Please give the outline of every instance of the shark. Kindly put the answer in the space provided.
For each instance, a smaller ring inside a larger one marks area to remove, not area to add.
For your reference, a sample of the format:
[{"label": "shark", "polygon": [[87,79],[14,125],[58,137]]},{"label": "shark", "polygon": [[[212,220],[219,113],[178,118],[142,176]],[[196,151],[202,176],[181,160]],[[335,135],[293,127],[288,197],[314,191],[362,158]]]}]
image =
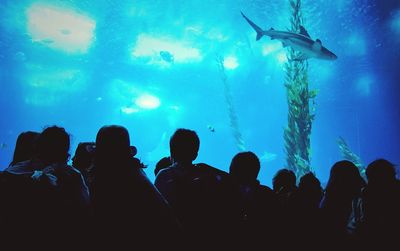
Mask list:
[{"label": "shark", "polygon": [[253,22],[246,16],[241,11],[241,13],[244,18],[257,33],[256,37],[256,41],[260,40],[264,36],[270,36],[271,40],[275,39],[281,41],[284,48],[288,46],[301,53],[302,54],[298,57],[291,60],[305,60],[311,58],[315,58],[325,60],[336,60],[337,56],[332,52],[322,45],[322,43],[320,39],[313,40],[308,33],[306,29],[302,26],[300,26],[300,34],[288,31],[283,31],[275,30],[272,28],[268,30],[263,30]]}]

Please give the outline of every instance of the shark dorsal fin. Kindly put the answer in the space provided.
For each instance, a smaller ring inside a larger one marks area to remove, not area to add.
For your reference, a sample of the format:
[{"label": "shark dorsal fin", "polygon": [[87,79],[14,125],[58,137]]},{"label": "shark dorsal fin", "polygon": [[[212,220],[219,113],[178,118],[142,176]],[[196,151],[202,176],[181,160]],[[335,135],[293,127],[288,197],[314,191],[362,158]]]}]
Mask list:
[{"label": "shark dorsal fin", "polygon": [[300,26],[300,34],[306,36],[306,37],[310,37],[310,36],[307,31],[303,26]]},{"label": "shark dorsal fin", "polygon": [[313,49],[317,50],[321,50],[322,46],[322,44],[321,40],[317,39],[316,40],[313,44],[313,46],[312,44]]}]

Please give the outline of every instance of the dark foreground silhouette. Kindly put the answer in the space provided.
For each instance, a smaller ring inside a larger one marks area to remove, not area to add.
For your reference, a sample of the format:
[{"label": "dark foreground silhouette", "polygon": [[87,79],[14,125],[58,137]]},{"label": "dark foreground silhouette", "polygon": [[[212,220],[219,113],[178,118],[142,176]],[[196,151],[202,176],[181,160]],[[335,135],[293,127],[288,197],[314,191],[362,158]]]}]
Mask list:
[{"label": "dark foreground silhouette", "polygon": [[115,125],[101,127],[93,142],[83,142],[79,144],[72,159],[72,166],[68,165],[70,145],[70,137],[64,128],[54,126],[46,128],[41,133],[29,132],[21,133],[17,139],[13,159],[10,164],[0,175],[0,244],[5,250],[18,249],[82,249],[113,250],[138,249],[191,250],[195,249],[246,250],[306,250],[387,250],[391,247],[396,247],[400,221],[400,184],[396,177],[395,166],[387,160],[379,159],[369,164],[366,170],[367,181],[363,180],[356,166],[348,161],[338,161],[332,166],[327,186],[323,189],[319,180],[313,173],[304,174],[296,185],[296,176],[291,170],[280,169],[273,178],[273,189],[261,184],[257,179],[261,166],[258,158],[253,152],[240,152],[233,157],[227,173],[204,163],[195,163],[200,146],[200,140],[196,132],[188,129],[178,129],[170,138],[170,156],[160,159],[154,171],[156,175],[155,184],[151,183],[143,171],[145,165],[136,157],[137,149],[131,145],[127,128]]}]

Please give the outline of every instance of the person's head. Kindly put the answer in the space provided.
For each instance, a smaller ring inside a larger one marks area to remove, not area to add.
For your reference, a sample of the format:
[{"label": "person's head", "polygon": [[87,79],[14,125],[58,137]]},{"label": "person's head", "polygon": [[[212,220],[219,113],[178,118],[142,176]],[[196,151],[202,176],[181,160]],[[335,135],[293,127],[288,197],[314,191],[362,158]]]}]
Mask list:
[{"label": "person's head", "polygon": [[130,146],[130,139],[129,134],[127,129],[121,126],[115,125],[111,125],[109,126],[103,126],[98,132],[96,138],[95,158],[96,162],[99,161],[125,161],[132,158],[136,153],[136,148]]},{"label": "person's head", "polygon": [[295,189],[296,187],[296,176],[294,172],[290,170],[286,169],[282,169],[277,172],[273,178],[273,189],[275,192],[286,191],[291,191]]},{"label": "person's head", "polygon": [[46,163],[66,163],[69,157],[70,137],[68,133],[66,132],[64,128],[55,126],[51,126],[44,129],[40,134],[37,140],[37,153],[38,159]]},{"label": "person's head", "polygon": [[396,179],[396,174],[395,165],[392,163],[384,159],[379,159],[370,163],[366,169],[366,173],[368,181],[368,184],[381,184],[383,185],[394,182]]},{"label": "person's head", "polygon": [[95,143],[93,142],[80,142],[76,150],[74,156],[72,159],[72,166],[76,168],[81,171],[88,170],[92,163],[93,163],[95,147]]},{"label": "person's head", "polygon": [[197,157],[200,145],[200,141],[198,136],[195,131],[190,130],[186,129],[177,129],[170,139],[170,151],[171,157],[174,162],[183,163],[192,163]]},{"label": "person's head", "polygon": [[321,184],[318,178],[311,172],[309,172],[301,177],[299,183],[298,187],[298,191],[308,197],[307,199],[310,200],[315,200],[316,205],[318,205],[321,199],[323,194],[323,190],[321,186]]},{"label": "person's head", "polygon": [[351,162],[346,160],[342,160],[335,163],[332,167],[330,172],[330,176],[328,181],[326,189],[327,193],[341,194],[345,195],[354,196],[359,193],[364,184],[364,182],[357,167]]},{"label": "person's head", "polygon": [[241,152],[235,155],[232,160],[230,166],[229,172],[232,177],[236,180],[246,182],[251,182],[256,180],[260,170],[260,162],[257,156],[252,152],[248,151],[249,152]]},{"label": "person's head", "polygon": [[166,168],[167,168],[173,164],[170,157],[164,157],[158,161],[154,170],[155,177],[158,173],[162,170]]},{"label": "person's head", "polygon": [[311,172],[309,172],[301,177],[299,183],[298,187],[300,191],[301,190],[312,191],[321,190],[321,184],[318,178]]},{"label": "person's head", "polygon": [[31,160],[34,155],[34,150],[36,146],[36,142],[40,134],[41,133],[30,131],[26,131],[28,132],[23,132],[18,136],[15,147],[14,152],[13,159],[10,165],[12,165],[22,161]]}]

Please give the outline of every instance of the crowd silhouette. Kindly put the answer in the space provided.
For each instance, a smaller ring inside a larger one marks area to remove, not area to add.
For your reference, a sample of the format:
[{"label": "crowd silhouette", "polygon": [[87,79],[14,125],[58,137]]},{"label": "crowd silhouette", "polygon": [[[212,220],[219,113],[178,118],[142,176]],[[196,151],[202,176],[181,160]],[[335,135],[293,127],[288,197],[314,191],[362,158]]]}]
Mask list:
[{"label": "crowd silhouette", "polygon": [[350,161],[345,160],[333,163],[327,185],[324,189],[315,174],[308,173],[298,179],[291,170],[281,169],[274,176],[272,189],[260,183],[257,178],[260,170],[260,161],[253,152],[240,152],[233,157],[227,173],[205,163],[195,163],[200,146],[200,140],[196,132],[188,129],[177,129],[170,139],[170,155],[160,159],[154,170],[156,177],[154,185],[142,170],[146,166],[136,157],[137,149],[131,145],[128,130],[121,126],[111,125],[102,127],[98,132],[94,142],[83,142],[79,144],[72,159],[72,166],[68,165],[70,146],[70,136],[65,129],[57,126],[46,127],[42,132],[23,132],[18,136],[12,161],[0,174],[0,236],[2,244],[20,248],[50,248],[56,250],[64,248],[113,250],[143,248],[149,249],[162,248],[166,250],[195,249],[294,250],[336,250],[340,249],[367,250],[387,250],[397,244],[400,222],[400,182],[396,178],[395,165],[384,159],[379,159],[369,164],[366,169],[367,181],[362,178],[357,167]]}]

